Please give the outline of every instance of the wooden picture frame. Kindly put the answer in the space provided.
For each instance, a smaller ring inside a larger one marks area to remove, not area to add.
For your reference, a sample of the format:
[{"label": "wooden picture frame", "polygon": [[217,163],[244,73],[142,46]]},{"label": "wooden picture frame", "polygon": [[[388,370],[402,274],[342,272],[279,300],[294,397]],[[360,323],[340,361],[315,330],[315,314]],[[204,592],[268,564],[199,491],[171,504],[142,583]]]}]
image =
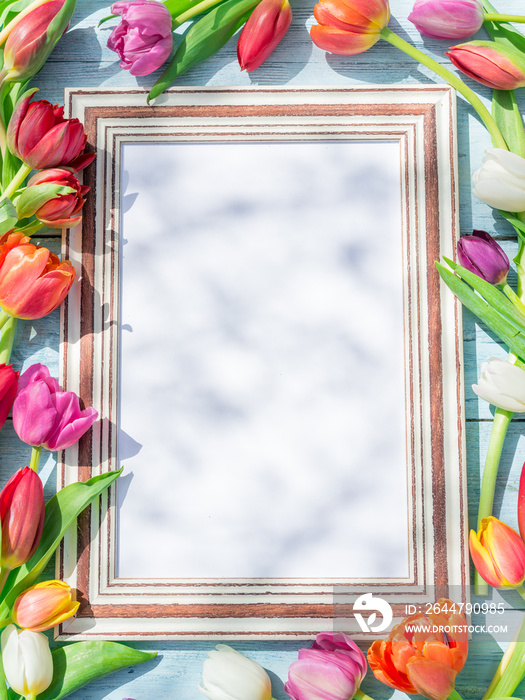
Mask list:
[{"label": "wooden picture frame", "polygon": [[81,606],[76,617],[60,625],[58,639],[306,639],[334,626],[364,637],[346,603],[367,592],[388,601],[396,620],[405,616],[407,604],[425,605],[443,597],[466,600],[468,585],[466,477],[464,432],[461,312],[452,295],[441,284],[433,263],[444,255],[454,257],[458,235],[455,94],[448,86],[428,86],[301,88],[182,88],[171,90],[153,107],[146,106],[144,90],[68,89],[66,96],[66,112],[84,122],[89,148],[97,152],[97,159],[82,175],[91,189],[84,209],[83,226],[66,233],[63,254],[75,264],[80,279],[65,302],[62,319],[62,384],[98,410],[101,419],[80,443],[64,452],[58,471],[58,487],[118,468],[119,381],[120,155],[123,144],[131,142],[264,141],[396,142],[399,148],[403,281],[404,366],[406,447],[408,574],[402,577],[364,578],[208,579],[118,578],[116,564],[118,547],[116,490],[112,487],[91,510],[80,517],[76,529],[66,537],[57,562],[58,575],[78,591]]}]

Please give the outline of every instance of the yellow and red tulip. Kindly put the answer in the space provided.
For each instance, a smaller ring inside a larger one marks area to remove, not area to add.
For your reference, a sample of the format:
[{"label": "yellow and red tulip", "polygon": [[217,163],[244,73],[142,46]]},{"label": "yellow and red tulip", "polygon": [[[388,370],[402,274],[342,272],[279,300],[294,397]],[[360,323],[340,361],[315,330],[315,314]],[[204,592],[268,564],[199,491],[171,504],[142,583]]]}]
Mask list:
[{"label": "yellow and red tulip", "polygon": [[314,16],[318,23],[312,26],[310,33],[313,42],[322,49],[338,54],[354,55],[366,51],[380,39],[382,29],[388,24],[390,17],[390,12],[388,0],[321,0],[314,6]]},{"label": "yellow and red tulip", "polygon": [[469,542],[470,551],[473,562],[478,572],[487,583],[496,588],[519,588],[525,580],[525,543],[517,532],[510,527],[493,516],[482,519],[480,528],[478,532],[471,530]]},{"label": "yellow and red tulip", "polygon": [[468,628],[466,619],[459,611],[459,607],[450,600],[440,599],[434,606],[428,616],[422,613],[410,616],[394,627],[387,638],[374,642],[368,651],[368,662],[376,678],[385,684],[409,694],[419,694],[431,700],[446,700],[453,691],[457,673],[462,669],[466,661],[468,650]]},{"label": "yellow and red tulip", "polygon": [[54,580],[39,583],[27,589],[17,597],[13,609],[12,619],[19,627],[36,632],[41,632],[54,627],[75,614],[80,604],[72,599],[70,586],[62,581]]}]

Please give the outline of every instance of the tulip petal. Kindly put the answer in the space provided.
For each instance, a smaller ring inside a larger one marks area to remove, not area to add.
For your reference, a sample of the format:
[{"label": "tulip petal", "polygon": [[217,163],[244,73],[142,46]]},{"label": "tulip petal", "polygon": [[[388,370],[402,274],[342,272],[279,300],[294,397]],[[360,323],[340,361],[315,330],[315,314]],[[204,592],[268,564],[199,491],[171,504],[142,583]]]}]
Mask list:
[{"label": "tulip petal", "polygon": [[310,30],[310,35],[314,43],[320,48],[335,54],[348,55],[353,55],[365,52],[379,40],[381,34],[354,33],[327,26],[313,25]]},{"label": "tulip petal", "polygon": [[517,532],[493,516],[482,521],[482,528],[487,521],[482,534],[482,544],[489,552],[501,579],[504,585],[517,586],[521,585],[525,579],[525,544]]},{"label": "tulip petal", "polygon": [[455,670],[447,666],[428,659],[419,657],[414,659],[409,663],[407,668],[408,676],[417,693],[424,696],[430,700],[446,700],[450,695],[454,689],[455,679],[457,674]]},{"label": "tulip petal", "polygon": [[472,560],[477,571],[488,584],[496,588],[501,588],[501,581],[498,575],[493,561],[490,555],[480,542],[478,536],[474,530],[471,530],[469,540],[469,547]]},{"label": "tulip petal", "polygon": [[57,418],[57,414],[51,398],[51,393],[47,385],[43,382],[33,382],[19,392],[13,404],[13,426],[19,438],[28,444],[34,446],[43,445],[53,430]]}]

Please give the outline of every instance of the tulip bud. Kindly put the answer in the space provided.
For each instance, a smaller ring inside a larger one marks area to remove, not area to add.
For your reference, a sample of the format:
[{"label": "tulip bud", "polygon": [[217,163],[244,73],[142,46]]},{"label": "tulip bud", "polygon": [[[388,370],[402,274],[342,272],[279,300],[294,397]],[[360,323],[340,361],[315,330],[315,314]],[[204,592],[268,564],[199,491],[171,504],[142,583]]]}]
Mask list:
[{"label": "tulip bud", "polygon": [[3,570],[11,570],[28,561],[34,554],[40,541],[44,525],[45,507],[42,482],[39,476],[28,466],[15,473],[0,492],[0,519],[2,536],[0,565]]},{"label": "tulip bud", "polygon": [[341,632],[336,634],[327,632],[318,634],[312,647],[299,650],[299,659],[290,665],[288,680],[285,684],[285,691],[292,700],[314,700],[314,698],[330,698],[330,700],[351,700],[359,688],[367,670],[365,657],[354,642]]},{"label": "tulip bud", "polygon": [[485,231],[474,230],[472,235],[462,236],[457,245],[458,258],[461,265],[491,284],[498,285],[505,283],[510,266],[508,258],[496,241]]},{"label": "tulip bud", "polygon": [[29,238],[18,232],[4,234],[0,239],[0,305],[4,311],[13,317],[24,319],[35,319],[44,317],[60,305],[67,294],[75,278],[75,271],[69,261],[62,261],[46,248],[31,244]]},{"label": "tulip bud", "polygon": [[55,580],[39,583],[27,589],[17,597],[13,609],[12,619],[15,624],[24,629],[29,629],[34,632],[42,632],[55,626],[74,615],[79,607],[79,603],[72,600],[71,589],[69,585],[62,581]]},{"label": "tulip bud", "polygon": [[481,0],[416,0],[412,11],[408,18],[416,27],[421,34],[438,39],[450,39],[454,40],[467,38],[477,32],[482,26],[484,19],[484,12]]},{"label": "tulip bud", "polygon": [[167,7],[161,2],[154,0],[123,0],[111,5],[111,13],[122,15],[122,21],[112,32],[107,43],[108,48],[119,55],[121,68],[129,70],[131,75],[138,76],[148,75],[160,67],[168,58],[171,52],[173,42],[172,27],[172,17]]},{"label": "tulip bud", "polygon": [[66,29],[75,7],[75,3],[70,0],[49,0],[45,3],[40,0],[35,0],[7,25],[0,35],[0,45],[5,41],[3,70],[0,76],[6,82],[27,80],[39,72],[58,40]]},{"label": "tulip bud", "polygon": [[484,157],[482,167],[472,175],[473,187],[473,194],[491,207],[511,212],[520,212],[525,210],[525,159],[504,149],[496,148],[488,148]]},{"label": "tulip bud", "polygon": [[48,641],[45,635],[27,630],[18,630],[12,623],[4,629],[1,635],[2,660],[6,678],[13,691],[27,698],[34,698],[45,691],[51,683],[53,675],[53,661]]},{"label": "tulip bud", "polygon": [[513,47],[491,41],[473,41],[452,47],[446,54],[454,65],[471,78],[484,85],[493,89],[506,90],[512,90],[525,85],[525,58],[522,53]]},{"label": "tulip bud", "polygon": [[240,697],[244,700],[271,700],[271,684],[269,676],[259,664],[224,644],[218,644],[215,650],[209,651],[209,658],[204,662],[202,683],[198,687],[201,693],[211,700],[233,700]]},{"label": "tulip bud", "polygon": [[258,68],[268,57],[280,42],[287,32],[292,20],[292,11],[288,0],[261,0],[252,13],[245,25],[240,35],[237,46],[237,57],[241,69],[250,72]]},{"label": "tulip bud", "polygon": [[20,439],[32,446],[43,446],[49,450],[62,450],[74,444],[92,425],[98,416],[97,411],[91,406],[81,411],[78,396],[73,392],[61,392],[57,381],[50,376],[48,368],[38,362],[27,369],[20,378],[18,394],[13,405],[13,426]]},{"label": "tulip bud", "polygon": [[19,372],[15,372],[12,368],[12,365],[0,364],[0,428],[3,426],[11,408],[17,392],[18,384]]},{"label": "tulip bud", "polygon": [[475,393],[486,401],[501,409],[513,412],[525,413],[525,371],[518,366],[495,357],[493,357],[481,365],[481,375],[478,384],[471,386]]},{"label": "tulip bud", "polygon": [[63,168],[55,168],[41,171],[37,173],[28,181],[27,186],[15,203],[18,219],[27,218],[33,215],[48,227],[54,229],[60,229],[73,227],[81,221],[80,212],[85,202],[83,196],[89,191],[89,187],[80,185],[78,179],[70,170]]},{"label": "tulip bud", "polygon": [[362,53],[379,41],[381,30],[388,24],[390,17],[390,12],[388,0],[320,0],[314,7],[314,16],[318,24],[311,27],[310,34],[314,43],[321,48],[333,53],[351,55]]},{"label": "tulip bud", "polygon": [[490,585],[496,588],[519,588],[525,580],[525,543],[517,532],[493,516],[482,519],[478,534],[472,529],[470,533],[469,544],[471,556],[475,567],[484,580]]}]

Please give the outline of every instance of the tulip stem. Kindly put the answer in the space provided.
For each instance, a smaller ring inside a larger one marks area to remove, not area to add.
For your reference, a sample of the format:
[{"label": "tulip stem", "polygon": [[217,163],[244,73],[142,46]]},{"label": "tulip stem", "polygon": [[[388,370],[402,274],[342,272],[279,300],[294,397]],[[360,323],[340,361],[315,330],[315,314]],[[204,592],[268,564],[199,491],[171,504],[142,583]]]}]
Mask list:
[{"label": "tulip stem", "polygon": [[500,148],[508,150],[507,145],[500,131],[496,122],[488,110],[477,95],[457,76],[439,63],[406,41],[386,27],[381,30],[381,37],[386,41],[429,68],[442,78],[450,85],[463,95],[476,111],[490,133],[494,147]]},{"label": "tulip stem", "polygon": [[502,290],[505,294],[518,310],[520,312],[525,316],[525,306],[520,298],[508,283],[504,283],[506,284],[502,287]]},{"label": "tulip stem", "polygon": [[38,469],[42,448],[41,444],[40,446],[33,446],[29,466],[34,472],[38,473]]},{"label": "tulip stem", "polygon": [[366,694],[359,690],[358,689],[353,697],[357,699],[358,700],[373,700],[370,696]]},{"label": "tulip stem", "polygon": [[509,22],[521,23],[525,23],[525,16],[515,15],[509,15],[494,13],[484,13],[484,21]]},{"label": "tulip stem", "polygon": [[225,0],[202,0],[183,13],[177,16],[173,17],[173,23],[175,29],[190,19],[210,9],[224,1]]},{"label": "tulip stem", "polygon": [[461,695],[454,689],[449,696],[449,700],[463,700]]},{"label": "tulip stem", "polygon": [[17,324],[18,319],[5,314],[8,316],[7,320],[2,320],[3,330],[0,339],[0,364],[3,363],[8,364],[9,362],[14,342]]},{"label": "tulip stem", "polygon": [[488,700],[488,698],[503,697],[511,697],[514,691],[525,675],[525,617],[524,617],[516,636],[508,646],[503,656],[487,691],[483,697],[483,700]]},{"label": "tulip stem", "polygon": [[13,196],[25,179],[32,169],[31,167],[23,163],[17,173],[13,179],[6,188],[0,197],[0,201]]},{"label": "tulip stem", "polygon": [[[504,441],[513,413],[500,408],[496,408],[494,416],[493,425],[484,467],[479,503],[477,527],[479,532],[482,519],[492,515],[494,495],[499,464]],[[479,596],[484,596],[488,595],[488,586],[477,571],[475,573],[475,594]]]}]

